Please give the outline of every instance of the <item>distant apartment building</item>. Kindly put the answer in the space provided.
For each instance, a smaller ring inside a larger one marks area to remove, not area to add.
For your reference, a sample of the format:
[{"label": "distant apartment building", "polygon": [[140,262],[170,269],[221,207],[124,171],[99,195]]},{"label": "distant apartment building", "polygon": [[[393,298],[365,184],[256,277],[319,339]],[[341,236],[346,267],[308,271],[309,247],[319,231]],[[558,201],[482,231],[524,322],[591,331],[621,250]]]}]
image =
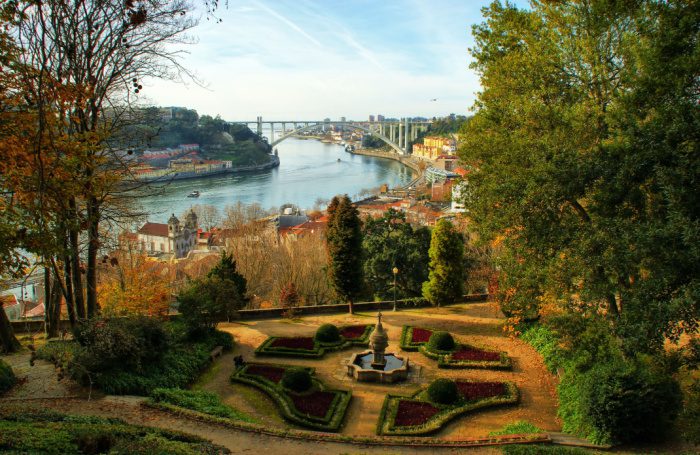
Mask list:
[{"label": "distant apartment building", "polygon": [[375,116],[373,115],[369,115],[369,121],[370,123],[374,123],[375,121]]},{"label": "distant apartment building", "polygon": [[412,151],[413,156],[423,159],[430,160],[435,160],[442,155],[454,155],[456,151],[456,141],[451,137],[429,136],[424,138],[422,144],[413,144]]},{"label": "distant apartment building", "polygon": [[385,116],[381,114],[378,114],[377,117],[377,121],[380,122],[384,122],[385,120]]}]

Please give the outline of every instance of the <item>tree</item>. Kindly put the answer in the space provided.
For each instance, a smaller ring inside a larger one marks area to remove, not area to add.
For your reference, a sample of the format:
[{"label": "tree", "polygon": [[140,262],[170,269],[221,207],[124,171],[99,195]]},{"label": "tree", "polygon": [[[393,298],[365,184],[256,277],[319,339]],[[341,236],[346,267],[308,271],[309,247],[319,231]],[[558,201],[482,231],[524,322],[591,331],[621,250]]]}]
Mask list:
[{"label": "tree", "polygon": [[473,28],[477,44],[471,51],[484,88],[475,106],[476,113],[464,130],[461,158],[476,167],[470,178],[473,198],[468,203],[483,240],[500,242],[501,293],[500,300],[516,313],[549,307],[561,312],[580,311],[593,318],[605,318],[628,352],[661,350],[665,336],[675,340],[683,332],[696,330],[700,316],[699,232],[700,200],[694,188],[700,170],[697,66],[700,58],[697,49],[699,12],[696,5],[684,2],[534,2],[530,11],[495,2],[485,10],[486,22]]},{"label": "tree", "polygon": [[460,233],[456,231],[449,221],[442,219],[437,222],[432,233],[429,252],[429,279],[422,285],[423,296],[432,304],[439,307],[441,303],[452,303],[462,296],[464,276],[464,250],[463,239]]},{"label": "tree", "polygon": [[329,259],[329,273],[331,284],[338,295],[349,303],[349,313],[353,315],[353,300],[359,296],[363,288],[362,251],[362,240],[361,223],[358,212],[347,195],[334,197],[328,207],[328,224],[326,233],[327,247]]},{"label": "tree", "polygon": [[420,296],[422,292],[422,283],[428,279],[428,252],[430,244],[430,231],[426,228],[414,229],[406,220],[404,213],[390,209],[380,218],[368,218],[363,227],[363,241],[364,273],[366,280],[374,295],[382,299],[388,299],[393,297],[394,276],[392,268],[396,267],[399,271],[396,277],[397,294],[400,298]]},{"label": "tree", "polygon": [[245,301],[239,293],[237,286],[233,281],[219,278],[218,276],[209,276],[193,281],[190,286],[178,295],[179,310],[190,332],[195,333],[214,329],[219,322],[231,320],[239,309],[243,308]]},{"label": "tree", "polygon": [[240,296],[245,302],[247,293],[247,282],[244,276],[237,271],[237,266],[232,254],[225,252],[223,252],[219,261],[209,272],[206,276],[213,277],[233,282]]}]

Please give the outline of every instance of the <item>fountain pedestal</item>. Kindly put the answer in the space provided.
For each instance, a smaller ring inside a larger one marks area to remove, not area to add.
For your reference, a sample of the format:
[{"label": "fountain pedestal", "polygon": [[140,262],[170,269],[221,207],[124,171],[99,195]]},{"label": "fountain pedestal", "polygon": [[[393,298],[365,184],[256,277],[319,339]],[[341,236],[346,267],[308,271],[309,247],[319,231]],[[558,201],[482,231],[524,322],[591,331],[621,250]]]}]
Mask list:
[{"label": "fountain pedestal", "polygon": [[401,381],[407,379],[409,363],[407,358],[406,360],[391,353],[385,353],[385,350],[388,346],[388,336],[381,323],[381,312],[378,315],[378,322],[373,332],[370,336],[370,346],[371,350],[353,354],[347,365],[348,369],[348,375],[353,377],[357,380],[363,382],[376,382],[391,383]]}]

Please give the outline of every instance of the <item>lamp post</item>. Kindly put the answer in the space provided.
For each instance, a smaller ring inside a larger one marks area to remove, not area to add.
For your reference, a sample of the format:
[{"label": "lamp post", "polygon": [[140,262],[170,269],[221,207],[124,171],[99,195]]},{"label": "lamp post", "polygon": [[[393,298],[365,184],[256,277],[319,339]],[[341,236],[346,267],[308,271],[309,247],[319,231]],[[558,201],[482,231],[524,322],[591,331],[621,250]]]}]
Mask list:
[{"label": "lamp post", "polygon": [[394,296],[393,303],[393,311],[397,311],[396,287],[396,280],[399,270],[397,267],[393,267],[392,271],[393,275],[393,298]]}]

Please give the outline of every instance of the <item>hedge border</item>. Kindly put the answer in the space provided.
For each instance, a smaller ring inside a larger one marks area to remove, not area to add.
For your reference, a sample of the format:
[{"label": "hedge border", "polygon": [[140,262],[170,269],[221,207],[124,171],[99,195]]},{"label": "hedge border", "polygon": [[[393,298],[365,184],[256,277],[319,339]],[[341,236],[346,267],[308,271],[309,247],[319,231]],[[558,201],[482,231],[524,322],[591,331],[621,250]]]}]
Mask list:
[{"label": "hedge border", "polygon": [[177,416],[247,432],[289,439],[309,441],[363,445],[409,447],[474,447],[522,444],[553,443],[548,433],[520,435],[507,435],[457,440],[439,440],[420,438],[373,436],[362,437],[352,436],[347,436],[331,433],[310,432],[305,430],[289,429],[282,429],[218,417],[166,403],[154,403],[150,399],[143,402],[142,406],[168,412]]},{"label": "hedge border", "polygon": [[[510,405],[519,403],[519,391],[513,382],[504,382],[508,393],[502,396],[485,398],[460,405],[444,405],[430,402],[427,396],[427,388],[422,389],[410,396],[387,394],[377,422],[376,433],[380,435],[386,435],[401,436],[405,435],[420,436],[426,436],[440,431],[445,424],[464,414],[481,408]],[[409,399],[420,402],[429,403],[440,410],[425,423],[417,426],[396,427],[392,426],[398,410],[398,401]]]},{"label": "hedge border", "polygon": [[[290,396],[284,388],[261,376],[246,374],[247,368],[252,365],[257,365],[287,369],[300,367],[290,365],[259,363],[248,363],[232,373],[231,381],[253,386],[268,394],[277,404],[281,415],[289,421],[304,427],[324,431],[338,431],[342,424],[352,396],[351,391],[335,389],[327,389],[319,379],[312,378],[315,390],[334,393],[334,397],[325,416],[319,417],[303,414],[296,409]],[[308,367],[302,367],[313,375],[315,370]]]},{"label": "hedge border", "polygon": [[[352,339],[346,339],[341,336],[341,340],[335,343],[325,343],[314,340],[314,350],[279,347],[272,347],[270,346],[275,340],[285,338],[292,338],[290,337],[281,337],[273,336],[269,337],[254,350],[255,356],[276,356],[317,359],[321,358],[328,352],[333,352],[355,346],[367,347],[369,344],[369,336],[375,326],[374,324],[366,324],[364,333],[360,337]],[[339,326],[339,330],[351,326]]]},{"label": "hedge border", "polygon": [[[508,370],[512,369],[512,360],[504,351],[493,351],[476,347],[465,343],[455,342],[455,348],[451,351],[445,351],[431,350],[427,342],[414,343],[411,341],[414,327],[409,325],[403,326],[400,341],[400,346],[402,350],[412,352],[418,351],[427,357],[438,361],[438,368],[451,369],[457,369],[468,368],[479,369]],[[500,360],[498,361],[453,360],[451,355],[462,347],[473,348],[488,352],[495,352],[499,354]],[[436,331],[433,329],[423,329],[425,330]]]}]

